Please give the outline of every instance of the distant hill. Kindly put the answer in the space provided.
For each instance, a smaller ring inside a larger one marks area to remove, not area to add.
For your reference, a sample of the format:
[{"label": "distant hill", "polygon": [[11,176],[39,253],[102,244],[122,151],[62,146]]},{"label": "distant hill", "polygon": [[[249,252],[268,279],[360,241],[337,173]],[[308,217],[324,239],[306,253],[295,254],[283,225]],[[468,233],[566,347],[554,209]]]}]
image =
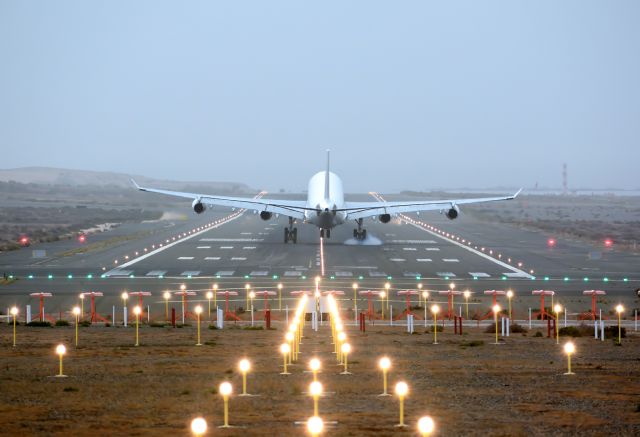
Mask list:
[{"label": "distant hill", "polygon": [[256,192],[244,183],[207,181],[197,182],[185,182],[156,179],[138,175],[131,175],[120,173],[78,170],[43,167],[24,167],[13,169],[0,169],[0,182],[16,182],[26,184],[79,187],[89,186],[102,187],[127,188],[131,187],[130,177],[134,178],[138,184],[168,189],[189,191],[206,189],[211,192],[251,193]]}]

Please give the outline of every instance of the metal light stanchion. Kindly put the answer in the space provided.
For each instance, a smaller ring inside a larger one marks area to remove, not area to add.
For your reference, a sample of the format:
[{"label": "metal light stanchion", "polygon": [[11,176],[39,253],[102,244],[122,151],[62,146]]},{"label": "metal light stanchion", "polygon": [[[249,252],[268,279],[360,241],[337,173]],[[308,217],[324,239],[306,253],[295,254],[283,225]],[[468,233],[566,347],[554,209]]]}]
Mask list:
[{"label": "metal light stanchion", "polygon": [[13,347],[16,347],[16,322],[17,316],[19,312],[18,308],[15,306],[10,309],[10,312],[13,318]]},{"label": "metal light stanchion", "polygon": [[80,307],[75,306],[72,311],[75,316],[75,347],[78,347],[78,332],[79,318],[81,311]]},{"label": "metal light stanchion", "polygon": [[571,356],[575,351],[575,347],[573,343],[569,342],[565,344],[564,349],[565,353],[567,354],[568,360],[568,371],[564,374],[567,375],[571,375],[575,374],[571,371]]},{"label": "metal light stanchion", "polygon": [[387,389],[388,389],[388,370],[390,369],[391,363],[389,358],[385,356],[386,357],[382,357],[379,361],[379,366],[383,373],[383,393],[378,396],[390,396]]},{"label": "metal light stanchion", "polygon": [[141,310],[140,306],[135,306],[134,309],[134,313],[136,317],[136,339],[135,346],[139,346],[139,322],[141,311]]}]

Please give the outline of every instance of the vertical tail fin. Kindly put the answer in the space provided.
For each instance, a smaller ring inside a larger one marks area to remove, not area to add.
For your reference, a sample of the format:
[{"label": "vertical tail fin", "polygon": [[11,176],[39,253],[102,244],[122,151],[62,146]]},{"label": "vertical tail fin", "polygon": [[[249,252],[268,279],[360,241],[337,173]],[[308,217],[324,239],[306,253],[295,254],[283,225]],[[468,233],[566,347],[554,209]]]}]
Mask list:
[{"label": "vertical tail fin", "polygon": [[327,160],[325,176],[325,178],[324,199],[327,200],[330,198],[330,150],[328,149],[326,150],[327,154]]}]

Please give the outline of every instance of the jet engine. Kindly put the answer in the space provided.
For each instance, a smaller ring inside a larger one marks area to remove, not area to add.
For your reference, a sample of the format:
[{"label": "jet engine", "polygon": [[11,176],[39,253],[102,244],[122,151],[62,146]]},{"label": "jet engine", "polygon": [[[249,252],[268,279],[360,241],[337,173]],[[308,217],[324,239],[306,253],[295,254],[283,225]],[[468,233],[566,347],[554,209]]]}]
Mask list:
[{"label": "jet engine", "polygon": [[192,207],[194,211],[196,214],[200,214],[204,212],[206,208],[204,204],[202,203],[200,199],[195,199],[192,204]]},{"label": "jet engine", "polygon": [[459,210],[457,206],[455,204],[454,206],[445,212],[446,217],[451,220],[453,220],[457,218],[459,214]]},{"label": "jet engine", "polygon": [[391,219],[391,215],[389,214],[382,214],[378,216],[379,221],[382,223],[389,223]]},{"label": "jet engine", "polygon": [[265,211],[261,211],[260,214],[260,218],[265,221],[270,220],[272,217],[272,212]]}]

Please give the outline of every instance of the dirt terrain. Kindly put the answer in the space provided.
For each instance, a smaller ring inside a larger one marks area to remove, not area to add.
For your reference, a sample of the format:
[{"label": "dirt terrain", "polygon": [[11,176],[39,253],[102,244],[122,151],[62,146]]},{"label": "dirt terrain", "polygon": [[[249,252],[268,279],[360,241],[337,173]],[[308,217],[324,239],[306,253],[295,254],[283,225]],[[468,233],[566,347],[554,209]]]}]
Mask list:
[{"label": "dirt terrain", "polygon": [[[307,326],[301,350],[301,363],[291,367],[292,375],[280,376],[282,360],[276,349],[284,336],[279,322],[273,330],[246,330],[228,323],[224,330],[203,329],[203,347],[196,347],[196,327],[172,328],[141,327],[141,347],[134,347],[135,328],[93,326],[80,329],[80,348],[73,348],[74,327],[37,328],[18,326],[18,347],[11,347],[11,325],[1,324],[0,425],[3,435],[155,435],[189,435],[188,426],[193,415],[203,414],[210,426],[209,435],[244,436],[275,436],[304,435],[306,429],[293,423],[304,420],[312,414],[312,401],[305,393],[312,376],[302,370],[313,355],[322,360],[323,370],[319,377],[328,394],[320,400],[320,413],[326,421],[338,421],[326,435],[351,436],[415,435],[415,423],[422,414],[431,414],[437,423],[437,435],[638,435],[640,431],[640,336],[631,332],[620,347],[610,340],[602,342],[587,337],[575,338],[577,351],[573,358],[574,376],[565,376],[566,357],[552,339],[534,337],[535,330],[507,338],[502,345],[493,345],[494,336],[476,328],[456,337],[448,330],[438,335],[439,345],[432,345],[433,335],[422,328],[412,336],[401,327],[369,326],[365,335],[349,327],[349,340],[354,347],[348,363],[353,375],[341,375],[333,356],[329,327],[325,325],[316,333]],[[376,363],[383,354],[391,356],[390,388],[401,378],[409,384],[405,430],[394,427],[398,420],[398,400],[394,397],[381,397],[382,379]],[[230,380],[235,392],[230,401],[230,423],[238,427],[223,431],[214,427],[222,424],[222,400],[216,391],[220,382]],[[254,370],[248,377],[248,389],[255,397],[236,397],[241,388],[241,376],[236,368],[239,358],[250,357]],[[66,378],[52,378],[59,371],[54,349],[59,342],[65,342],[70,349],[64,359]]]}]

